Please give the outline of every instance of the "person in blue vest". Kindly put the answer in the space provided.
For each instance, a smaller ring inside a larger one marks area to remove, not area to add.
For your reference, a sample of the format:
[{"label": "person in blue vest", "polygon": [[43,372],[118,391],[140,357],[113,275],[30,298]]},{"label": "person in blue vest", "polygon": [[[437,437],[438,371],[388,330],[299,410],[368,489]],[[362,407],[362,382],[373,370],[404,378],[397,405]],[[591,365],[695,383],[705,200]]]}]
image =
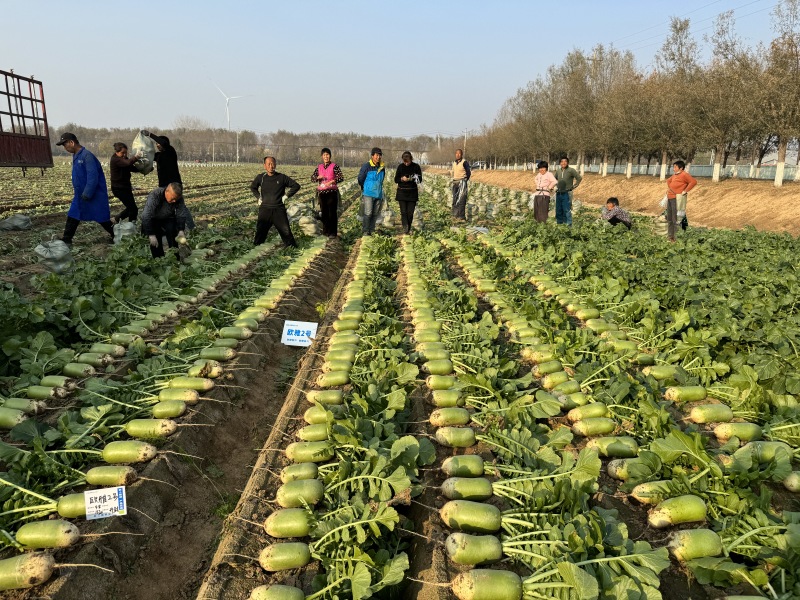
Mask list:
[{"label": "person in blue vest", "polygon": [[371,151],[371,159],[362,165],[357,180],[362,192],[362,235],[369,236],[374,233],[377,220],[383,208],[383,184],[385,176],[385,165],[382,161],[382,150],[375,146]]},{"label": "person in blue vest", "polygon": [[108,192],[105,177],[100,162],[93,154],[80,144],[75,134],[65,131],[55,145],[62,146],[68,152],[73,155],[72,180],[74,195],[68,213],[62,241],[71,246],[74,236],[81,221],[97,221],[109,235],[108,243],[113,243],[113,226],[111,221]]}]

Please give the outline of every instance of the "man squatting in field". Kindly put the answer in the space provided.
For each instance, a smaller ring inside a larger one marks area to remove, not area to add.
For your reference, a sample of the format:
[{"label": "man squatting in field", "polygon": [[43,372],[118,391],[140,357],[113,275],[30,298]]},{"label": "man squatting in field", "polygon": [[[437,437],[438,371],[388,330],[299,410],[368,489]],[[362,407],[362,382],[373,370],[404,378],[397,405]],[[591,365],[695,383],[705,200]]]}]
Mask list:
[{"label": "man squatting in field", "polygon": [[569,166],[568,157],[564,156],[560,160],[559,167],[556,171],[555,175],[557,180],[556,201],[556,220],[557,224],[561,224],[572,225],[572,209],[573,191],[582,182],[582,177],[575,168]]},{"label": "man squatting in field", "polygon": [[128,146],[120,141],[113,145],[115,153],[111,156],[109,165],[110,171],[110,182],[112,194],[123,203],[124,209],[113,221],[118,223],[126,219],[132,222],[136,221],[138,214],[138,208],[136,204],[131,183],[131,173],[137,171],[133,165],[137,161],[137,157],[128,157]]},{"label": "man squatting in field", "polygon": [[369,236],[374,232],[379,214],[382,212],[384,195],[383,190],[383,184],[386,172],[385,165],[382,161],[382,150],[375,146],[371,151],[371,159],[363,164],[357,177],[357,181],[362,191],[362,202],[361,206],[362,220],[362,235]]},{"label": "man squatting in field", "polygon": [[68,212],[62,241],[70,245],[81,221],[96,221],[110,234],[109,243],[113,243],[113,228],[110,218],[109,201],[105,177],[99,160],[89,151],[80,145],[78,139],[73,133],[65,132],[56,145],[63,146],[66,151],[73,155],[72,180],[74,195]]},{"label": "man squatting in field", "polygon": [[155,188],[148,196],[142,214],[142,232],[149,237],[152,256],[156,259],[165,255],[163,247],[163,236],[167,239],[168,246],[175,249],[178,245],[176,238],[182,238],[191,217],[183,199],[182,184],[174,182],[164,187]]},{"label": "man squatting in field", "polygon": [[615,197],[610,197],[607,201],[601,217],[607,221],[610,225],[615,226],[620,223],[626,226],[630,230],[632,226],[632,222],[629,214],[624,210],[619,207],[619,200]]},{"label": "man squatting in field", "polygon": [[455,160],[452,164],[451,172],[452,176],[452,217],[457,220],[462,221],[466,221],[466,207],[468,191],[468,182],[471,176],[471,169],[469,164],[463,157],[463,152],[460,148],[455,151]]},{"label": "man squatting in field", "polygon": [[667,198],[667,212],[666,216],[668,227],[668,238],[672,243],[675,239],[679,213],[685,218],[686,211],[687,195],[697,184],[697,180],[684,171],[686,166],[684,161],[680,160],[673,163],[673,169],[674,173],[666,182],[668,187]]},{"label": "man squatting in field", "polygon": [[251,184],[250,189],[258,202],[259,206],[258,217],[254,241],[254,245],[263,244],[273,224],[277,230],[285,246],[298,247],[292,234],[286,208],[283,202],[297,193],[300,189],[300,184],[291,178],[284,174],[276,172],[276,158],[267,155],[264,159],[265,172],[256,176]]}]

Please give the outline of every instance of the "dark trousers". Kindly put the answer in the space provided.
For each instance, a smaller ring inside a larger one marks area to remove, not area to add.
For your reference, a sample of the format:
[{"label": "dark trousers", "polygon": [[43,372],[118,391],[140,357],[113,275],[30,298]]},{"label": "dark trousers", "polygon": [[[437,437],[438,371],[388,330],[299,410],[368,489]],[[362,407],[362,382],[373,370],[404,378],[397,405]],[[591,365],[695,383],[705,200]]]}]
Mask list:
[{"label": "dark trousers", "polygon": [[318,194],[319,202],[324,235],[332,236],[336,236],[338,231],[338,207],[340,194],[338,190]]},{"label": "dark trousers", "polygon": [[613,216],[612,218],[608,220],[609,224],[613,225],[611,226],[616,226],[617,224],[621,224],[625,225],[628,229],[631,229],[631,224],[625,222],[620,219],[616,216]]},{"label": "dark trousers", "polygon": [[677,220],[677,201],[675,197],[667,200],[666,218],[668,227],[668,238],[673,241],[675,241]]},{"label": "dark trousers", "polygon": [[410,201],[398,200],[399,204],[403,230],[406,234],[410,233],[417,201]]},{"label": "dark trousers", "polygon": [[[81,221],[71,217],[67,217],[64,232],[62,239],[65,243],[71,244],[78,227]],[[112,241],[114,236],[112,221],[107,221],[99,223],[101,227],[105,230],[112,236]]]},{"label": "dark trousers", "polygon": [[125,208],[117,217],[117,221],[120,222],[126,219],[132,222],[136,221],[138,214],[138,208],[135,201],[132,188],[111,187],[111,190],[113,195],[122,202]]},{"label": "dark trousers", "polygon": [[452,216],[458,220],[466,220],[466,206],[468,190],[468,181],[465,179],[452,182]]},{"label": "dark trousers", "polygon": [[290,224],[285,206],[270,208],[266,208],[262,206],[259,212],[254,241],[254,245],[260,245],[265,241],[269,232],[274,224],[285,246],[298,247],[290,228]]},{"label": "dark trousers", "polygon": [[158,240],[158,245],[154,247],[150,246],[152,256],[155,258],[164,257],[165,255],[163,244],[163,237],[166,237],[169,248],[177,248],[178,245],[176,240],[177,230],[177,219],[153,219],[151,223],[152,235],[156,236]]}]

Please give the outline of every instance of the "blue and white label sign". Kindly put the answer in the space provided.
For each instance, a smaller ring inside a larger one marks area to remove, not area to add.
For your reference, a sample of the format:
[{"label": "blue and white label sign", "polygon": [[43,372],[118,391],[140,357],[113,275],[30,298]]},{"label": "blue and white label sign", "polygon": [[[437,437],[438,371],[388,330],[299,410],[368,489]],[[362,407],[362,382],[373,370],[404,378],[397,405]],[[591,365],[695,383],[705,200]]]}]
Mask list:
[{"label": "blue and white label sign", "polygon": [[285,345],[296,346],[310,346],[317,332],[318,323],[293,321],[286,320],[284,326],[281,343]]},{"label": "blue and white label sign", "polygon": [[124,486],[98,489],[92,490],[88,490],[84,492],[85,499],[86,519],[91,520],[126,515],[127,511],[126,491]]}]

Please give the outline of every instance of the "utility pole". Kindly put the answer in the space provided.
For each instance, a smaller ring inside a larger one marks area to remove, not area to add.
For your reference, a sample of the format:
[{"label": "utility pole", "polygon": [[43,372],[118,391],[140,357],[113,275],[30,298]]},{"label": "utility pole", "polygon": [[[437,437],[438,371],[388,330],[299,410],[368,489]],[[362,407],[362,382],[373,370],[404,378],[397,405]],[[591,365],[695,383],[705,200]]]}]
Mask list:
[{"label": "utility pole", "polygon": [[464,146],[463,150],[465,154],[466,153],[467,137],[468,130],[465,127],[464,132]]},{"label": "utility pole", "polygon": [[439,133],[437,131],[437,142],[438,150],[441,150],[441,142]]},{"label": "utility pole", "polygon": [[239,132],[237,129],[236,136],[236,159],[237,165],[239,162]]}]

